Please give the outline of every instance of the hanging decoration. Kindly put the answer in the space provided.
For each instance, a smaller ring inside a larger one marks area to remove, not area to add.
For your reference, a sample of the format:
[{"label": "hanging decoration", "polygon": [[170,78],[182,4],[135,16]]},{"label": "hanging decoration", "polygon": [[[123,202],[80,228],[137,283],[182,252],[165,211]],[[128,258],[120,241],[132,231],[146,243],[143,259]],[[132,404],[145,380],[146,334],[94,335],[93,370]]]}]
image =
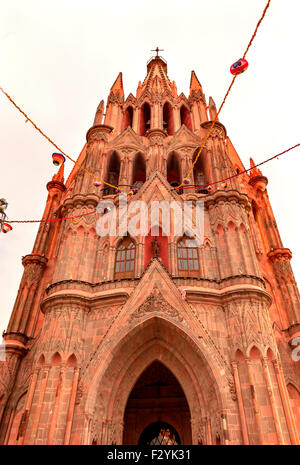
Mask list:
[{"label": "hanging decoration", "polygon": [[[2,231],[3,233],[7,233],[11,231],[13,229],[11,225],[5,222],[1,223],[2,225]],[[1,228],[0,230],[1,232]]]},{"label": "hanging decoration", "polygon": [[231,74],[236,75],[238,75],[242,73],[247,70],[248,66],[248,61],[245,59],[241,58],[232,65],[230,69]]},{"label": "hanging decoration", "polygon": [[52,156],[53,164],[56,166],[61,166],[59,165],[64,164],[66,159],[65,159],[64,155],[63,155],[60,153],[53,153]]}]

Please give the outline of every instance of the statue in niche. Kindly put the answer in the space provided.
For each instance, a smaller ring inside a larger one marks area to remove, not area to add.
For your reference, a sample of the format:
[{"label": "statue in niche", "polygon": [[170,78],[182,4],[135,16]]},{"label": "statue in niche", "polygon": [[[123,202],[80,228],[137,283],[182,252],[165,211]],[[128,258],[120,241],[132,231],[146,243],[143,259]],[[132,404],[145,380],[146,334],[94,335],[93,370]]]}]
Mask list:
[{"label": "statue in niche", "polygon": [[153,256],[155,257],[159,257],[159,253],[160,251],[161,245],[158,241],[157,237],[155,237],[153,241],[151,243],[151,247],[153,252]]}]

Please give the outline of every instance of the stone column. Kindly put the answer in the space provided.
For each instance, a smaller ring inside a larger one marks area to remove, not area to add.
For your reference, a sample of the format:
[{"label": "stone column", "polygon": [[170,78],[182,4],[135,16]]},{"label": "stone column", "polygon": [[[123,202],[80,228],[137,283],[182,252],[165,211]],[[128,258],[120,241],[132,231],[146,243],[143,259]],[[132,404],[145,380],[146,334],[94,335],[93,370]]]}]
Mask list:
[{"label": "stone column", "polygon": [[254,411],[256,423],[258,431],[259,439],[261,445],[265,444],[263,433],[262,421],[256,391],[254,378],[252,370],[252,362],[250,359],[246,359],[246,363],[248,371],[248,376],[250,384],[250,388],[252,397]]},{"label": "stone column", "polygon": [[262,362],[263,370],[269,397],[275,426],[277,435],[278,441],[280,445],[284,444],[283,434],[282,431],[279,417],[276,404],[272,383],[270,375],[268,363],[268,359],[263,357]]},{"label": "stone column", "polygon": [[69,405],[67,415],[65,434],[64,440],[64,444],[67,445],[70,443],[71,432],[72,424],[74,413],[75,403],[77,390],[79,375],[80,368],[75,367],[77,368],[74,369],[74,373],[71,392],[69,401]]},{"label": "stone column", "polygon": [[44,399],[50,368],[50,366],[45,366],[40,371],[41,375],[40,386],[40,393],[34,417],[33,418],[33,422],[31,428],[31,435],[29,444],[36,444],[37,437],[37,433],[40,417]]},{"label": "stone column", "polygon": [[287,390],[282,372],[280,365],[276,359],[273,362],[276,376],[279,388],[281,398],[284,411],[291,443],[293,445],[299,444],[299,440],[297,435],[295,423],[289,400],[289,398]]},{"label": "stone column", "polygon": [[249,439],[248,435],[246,418],[245,414],[243,401],[240,382],[237,364],[236,362],[232,362],[232,367],[236,390],[238,405],[240,418],[242,431],[242,434],[244,445],[249,445]]},{"label": "stone column", "polygon": [[38,378],[39,368],[36,368],[33,373],[32,379],[29,388],[26,402],[25,406],[24,417],[25,421],[23,435],[19,438],[18,443],[21,446],[24,442],[28,420],[30,413],[33,398],[35,391],[37,380]]}]

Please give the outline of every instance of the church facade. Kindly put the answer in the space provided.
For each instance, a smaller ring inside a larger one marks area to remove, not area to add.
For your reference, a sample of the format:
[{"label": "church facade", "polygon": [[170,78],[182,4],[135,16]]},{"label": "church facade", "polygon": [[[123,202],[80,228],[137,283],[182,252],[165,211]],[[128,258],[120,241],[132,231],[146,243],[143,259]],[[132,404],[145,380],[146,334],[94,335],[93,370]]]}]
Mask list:
[{"label": "church facade", "polygon": [[[113,85],[105,108],[103,100],[98,106],[93,125],[87,132],[86,143],[68,179],[64,180],[63,164],[47,185],[48,197],[32,253],[22,258],[24,272],[8,327],[4,333],[0,366],[0,444],[73,445],[98,444],[300,444],[300,363],[295,344],[300,333],[300,304],[298,288],[290,265],[292,254],[282,243],[266,189],[268,181],[258,168],[242,173],[245,169],[221,122],[216,122],[195,165],[193,163],[205,136],[216,116],[216,107],[212,98],[207,102],[197,75],[192,71],[189,96],[178,95],[175,82],[168,79],[166,61],[157,54],[147,64],[147,78],[138,84],[136,95],[131,94],[125,99],[121,72]],[[149,206],[152,201],[175,202],[183,208],[184,202],[204,202],[204,231],[201,245],[187,234],[175,235],[173,215],[170,230],[166,235],[162,214],[149,234],[99,236],[96,224],[103,213],[95,212],[100,200],[112,201],[119,210],[116,188],[132,190],[127,202],[140,201]],[[180,187],[188,172],[190,183]],[[92,175],[107,182],[99,186]]]}]

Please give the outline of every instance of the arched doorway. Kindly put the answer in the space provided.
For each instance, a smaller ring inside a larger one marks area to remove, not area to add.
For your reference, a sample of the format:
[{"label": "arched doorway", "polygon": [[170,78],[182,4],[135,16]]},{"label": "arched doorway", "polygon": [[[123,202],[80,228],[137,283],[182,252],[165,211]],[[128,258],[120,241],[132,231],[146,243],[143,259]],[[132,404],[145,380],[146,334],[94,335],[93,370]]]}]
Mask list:
[{"label": "arched doorway", "polygon": [[138,444],[145,445],[154,440],[155,445],[164,444],[191,444],[190,413],[189,407],[184,392],[177,379],[167,367],[158,361],[154,361],[151,365],[146,368],[135,384],[128,399],[124,416],[124,431],[123,444],[133,445]]},{"label": "arched doorway", "polygon": [[[229,401],[230,396],[229,387],[224,369],[220,371],[210,351],[206,349],[208,345],[208,340],[200,348],[195,339],[188,334],[176,319],[177,310],[168,304],[158,289],[154,289],[144,302],[132,313],[130,299],[123,309],[123,320],[128,317],[132,328],[124,330],[123,323],[113,327],[114,331],[111,331],[109,345],[103,346],[105,353],[100,350],[97,355],[97,370],[89,384],[85,405],[86,427],[82,440],[82,444],[92,444],[94,439],[99,444],[123,444],[125,424],[124,420],[129,398],[142,374],[156,361],[160,361],[176,379],[184,394],[190,413],[190,437],[186,436],[181,419],[165,417],[151,419],[148,417],[135,433],[134,444],[138,444],[139,439],[145,428],[155,421],[160,421],[170,424],[178,433],[182,444],[197,444],[200,439],[204,444],[209,443],[208,435],[214,436],[219,430],[215,427],[221,411],[227,404],[237,422],[236,403]],[[212,423],[208,434],[207,419],[211,419]],[[176,315],[174,319],[168,314]]]}]

